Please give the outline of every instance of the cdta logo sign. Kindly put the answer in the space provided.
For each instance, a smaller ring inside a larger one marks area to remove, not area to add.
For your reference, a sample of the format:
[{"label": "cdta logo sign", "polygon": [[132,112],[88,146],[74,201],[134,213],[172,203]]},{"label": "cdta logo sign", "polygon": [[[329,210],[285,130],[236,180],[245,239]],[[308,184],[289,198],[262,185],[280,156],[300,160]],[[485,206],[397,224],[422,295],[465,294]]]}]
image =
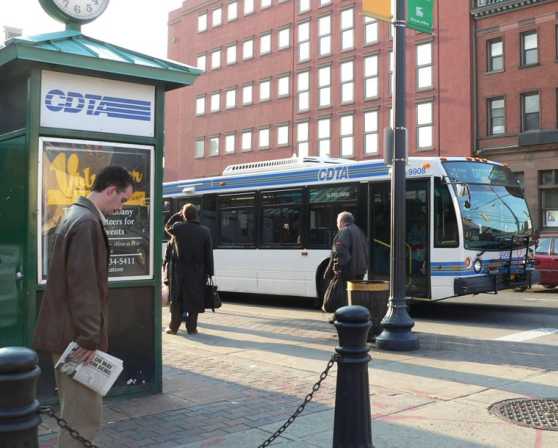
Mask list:
[{"label": "cdta logo sign", "polygon": [[66,93],[59,89],[52,89],[45,95],[45,106],[49,111],[73,114],[82,114],[90,116],[104,116],[112,118],[146,121],[151,121],[151,102],[147,101],[92,94],[69,91]]},{"label": "cdta logo sign", "polygon": [[319,170],[318,175],[318,181],[331,181],[338,180],[349,179],[348,167],[344,166],[339,166],[337,167],[326,168]]}]

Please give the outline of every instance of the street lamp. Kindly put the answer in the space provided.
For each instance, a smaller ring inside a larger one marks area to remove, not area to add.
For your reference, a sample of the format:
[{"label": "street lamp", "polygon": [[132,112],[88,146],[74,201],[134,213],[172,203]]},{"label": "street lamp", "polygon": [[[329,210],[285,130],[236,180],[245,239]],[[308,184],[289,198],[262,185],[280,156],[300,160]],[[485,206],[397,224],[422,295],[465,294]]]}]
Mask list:
[{"label": "street lamp", "polygon": [[383,332],[375,339],[378,348],[389,350],[407,351],[419,349],[419,342],[417,336],[411,332],[414,322],[408,314],[406,292],[405,242],[406,236],[406,164],[407,158],[405,116],[405,5],[406,0],[396,0],[395,9],[395,36],[394,40],[395,74],[395,88],[393,94],[393,105],[395,124],[394,135],[395,147],[393,151],[391,185],[391,234],[390,257],[390,292],[388,312],[381,323],[384,328]]}]

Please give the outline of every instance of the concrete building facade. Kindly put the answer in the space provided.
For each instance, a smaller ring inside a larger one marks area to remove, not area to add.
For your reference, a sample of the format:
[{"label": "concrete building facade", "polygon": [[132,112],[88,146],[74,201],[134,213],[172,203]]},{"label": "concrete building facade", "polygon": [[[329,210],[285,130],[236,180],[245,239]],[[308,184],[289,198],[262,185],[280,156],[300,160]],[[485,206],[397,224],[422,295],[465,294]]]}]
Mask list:
[{"label": "concrete building facade", "polygon": [[543,233],[558,230],[558,21],[558,1],[538,0],[475,0],[473,5],[474,33],[476,51],[475,66],[476,95],[475,101],[477,113],[475,130],[476,152],[486,158],[507,163],[522,181],[535,226]]},{"label": "concrete building facade", "polygon": [[[383,157],[383,128],[389,126],[392,106],[391,86],[393,70],[391,25],[362,16],[361,2],[347,0],[191,0],[169,15],[169,58],[200,67],[205,70],[192,87],[168,94],[166,116],[165,181],[220,174],[229,164],[289,157],[296,155],[344,157],[358,160]],[[470,155],[473,147],[472,121],[471,20],[470,3],[442,0],[435,2],[434,33],[430,35],[407,30],[406,82],[408,145],[409,155]]]}]

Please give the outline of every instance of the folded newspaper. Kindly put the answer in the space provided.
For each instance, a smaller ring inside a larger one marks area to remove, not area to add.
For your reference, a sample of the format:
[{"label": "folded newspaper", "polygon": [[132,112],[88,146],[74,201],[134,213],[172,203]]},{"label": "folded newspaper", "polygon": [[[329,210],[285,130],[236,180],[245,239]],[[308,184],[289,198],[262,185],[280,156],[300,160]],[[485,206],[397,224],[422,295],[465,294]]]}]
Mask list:
[{"label": "folded newspaper", "polygon": [[123,361],[100,350],[96,350],[94,359],[86,364],[73,360],[71,354],[80,346],[75,342],[71,342],[67,347],[54,367],[76,381],[93,390],[102,396],[106,395],[122,371],[123,369]]}]

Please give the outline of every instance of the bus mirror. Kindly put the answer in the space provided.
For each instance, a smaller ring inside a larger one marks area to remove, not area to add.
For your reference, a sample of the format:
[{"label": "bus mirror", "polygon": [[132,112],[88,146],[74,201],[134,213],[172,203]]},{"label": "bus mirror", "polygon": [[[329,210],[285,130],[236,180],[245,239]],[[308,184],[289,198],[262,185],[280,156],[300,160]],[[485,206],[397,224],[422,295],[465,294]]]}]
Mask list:
[{"label": "bus mirror", "polygon": [[392,128],[388,127],[384,129],[384,161],[385,165],[391,167],[393,163],[394,143],[394,133]]}]

